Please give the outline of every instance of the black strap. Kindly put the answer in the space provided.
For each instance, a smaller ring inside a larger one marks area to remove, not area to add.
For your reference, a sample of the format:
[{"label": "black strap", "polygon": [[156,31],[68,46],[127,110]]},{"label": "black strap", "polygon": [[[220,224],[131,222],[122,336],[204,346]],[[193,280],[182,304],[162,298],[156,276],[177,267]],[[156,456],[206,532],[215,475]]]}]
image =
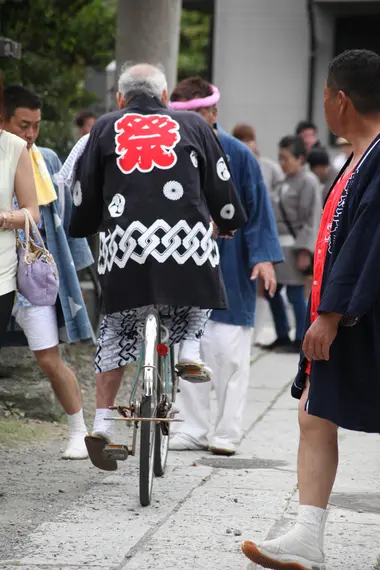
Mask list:
[{"label": "black strap", "polygon": [[279,206],[283,220],[293,238],[296,239],[296,234],[292,225],[288,217],[284,206],[282,200],[283,186],[282,184],[280,189],[279,196]]}]

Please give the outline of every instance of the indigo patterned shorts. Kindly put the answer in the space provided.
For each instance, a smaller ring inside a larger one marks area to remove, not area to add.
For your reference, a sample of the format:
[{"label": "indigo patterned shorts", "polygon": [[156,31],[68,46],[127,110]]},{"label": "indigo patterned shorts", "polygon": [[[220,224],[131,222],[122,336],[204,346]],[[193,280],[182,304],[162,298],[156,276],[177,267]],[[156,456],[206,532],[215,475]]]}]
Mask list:
[{"label": "indigo patterned shorts", "polygon": [[[101,325],[95,360],[96,372],[101,373],[119,368],[138,360],[142,344],[145,318],[148,311],[153,305],[130,309],[105,316]],[[185,339],[189,340],[201,338],[211,311],[193,307],[162,306],[159,311],[161,323],[168,330],[169,336],[168,345],[176,344]]]}]

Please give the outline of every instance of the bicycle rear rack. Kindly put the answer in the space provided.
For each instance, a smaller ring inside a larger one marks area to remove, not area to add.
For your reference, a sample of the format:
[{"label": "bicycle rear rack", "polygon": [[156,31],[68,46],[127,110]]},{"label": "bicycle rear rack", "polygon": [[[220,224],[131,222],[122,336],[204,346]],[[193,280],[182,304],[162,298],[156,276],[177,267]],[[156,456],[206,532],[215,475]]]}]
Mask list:
[{"label": "bicycle rear rack", "polygon": [[158,417],[144,418],[139,417],[131,418],[127,418],[121,417],[123,418],[104,418],[104,420],[111,421],[116,421],[135,422],[150,421],[148,422],[162,423],[183,422],[184,420],[172,418],[156,418]]}]

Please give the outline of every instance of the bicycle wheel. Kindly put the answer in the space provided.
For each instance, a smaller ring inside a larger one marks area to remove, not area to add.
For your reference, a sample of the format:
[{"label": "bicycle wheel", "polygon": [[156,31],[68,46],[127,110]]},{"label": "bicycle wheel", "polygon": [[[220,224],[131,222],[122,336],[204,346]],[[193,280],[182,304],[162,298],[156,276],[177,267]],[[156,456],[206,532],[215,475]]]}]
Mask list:
[{"label": "bicycle wheel", "polygon": [[[156,431],[155,436],[154,467],[154,473],[158,478],[164,475],[166,465],[169,447],[169,431],[170,423],[162,424],[157,423],[155,427]],[[165,357],[170,360],[167,364],[164,357],[159,357],[159,364],[160,378],[157,383],[157,388],[158,416],[161,417],[161,412],[164,416],[166,413],[166,408],[168,401],[168,396],[171,395],[172,378],[171,373],[171,362],[170,353]],[[168,379],[168,391],[166,395],[165,391],[165,384]]]},{"label": "bicycle wheel", "polygon": [[[143,376],[143,394],[140,409],[140,417],[145,418],[150,418],[156,416],[157,402],[157,372],[158,360],[157,345],[159,341],[159,333],[160,329],[158,312],[152,308],[148,313],[145,321],[144,336],[144,353]],[[155,422],[145,421],[140,422],[141,429],[140,442],[140,461],[139,486],[140,502],[142,506],[148,506],[151,501],[153,483],[155,439],[156,427]]]},{"label": "bicycle wheel", "polygon": [[[156,425],[155,445],[154,468],[154,472],[157,477],[163,476],[166,466],[169,448],[170,423]],[[165,374],[168,375],[167,392],[167,398],[166,402],[173,405],[175,403],[178,387],[178,378],[175,370],[174,351],[173,347],[171,347],[167,356],[169,361],[165,372],[164,367],[161,363],[160,369],[162,384],[159,381],[157,386],[158,406],[159,407],[161,400],[161,395],[162,385],[165,386]],[[161,362],[163,363],[165,359],[161,358]]]}]

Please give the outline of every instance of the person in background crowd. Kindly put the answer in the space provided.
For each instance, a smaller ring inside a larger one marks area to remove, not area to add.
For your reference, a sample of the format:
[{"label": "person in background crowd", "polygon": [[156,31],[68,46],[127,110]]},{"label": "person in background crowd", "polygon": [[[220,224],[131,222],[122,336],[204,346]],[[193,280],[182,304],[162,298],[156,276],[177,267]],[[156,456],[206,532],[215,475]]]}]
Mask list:
[{"label": "person in background crowd", "polygon": [[[292,388],[292,395],[300,400],[299,409],[300,441],[298,459],[298,480],[300,505],[296,523],[290,531],[272,540],[267,540],[257,544],[246,542],[242,549],[250,560],[265,568],[280,569],[325,570],[324,540],[328,501],[334,484],[338,465],[338,428],[380,434],[380,426],[380,216],[380,55],[366,50],[349,50],[339,55],[330,63],[324,97],[326,122],[332,132],[352,142],[353,154],[350,162],[335,185],[324,208],[318,236],[312,295],[298,374]],[[360,538],[353,535],[352,540],[360,549]],[[351,568],[359,568],[353,559]]]},{"label": "person in background crowd", "polygon": [[[248,146],[254,154],[260,165],[265,185],[270,194],[274,190],[278,183],[283,180],[284,175],[279,165],[274,161],[268,158],[261,157],[258,149],[256,133],[253,127],[244,123],[240,123],[235,126],[232,132],[233,136]],[[265,296],[265,287],[260,277],[257,282],[257,293],[259,297],[264,298]]]},{"label": "person in background crowd", "polygon": [[260,165],[263,176],[264,182],[268,191],[271,192],[284,177],[283,173],[279,165],[274,161],[268,158],[261,157],[258,149],[256,133],[253,127],[244,123],[240,123],[235,126],[232,132],[233,136],[248,146],[256,157]]},{"label": "person in background crowd", "polygon": [[22,329],[39,366],[48,378],[57,397],[67,415],[69,427],[69,443],[62,457],[66,459],[85,459],[87,455],[84,439],[87,432],[83,417],[80,392],[77,380],[73,371],[68,368],[60,356],[59,347],[59,336],[68,343],[93,338],[93,333],[88,317],[76,271],[92,264],[93,259],[85,240],[75,240],[68,238],[67,234],[72,204],[71,194],[66,187],[62,187],[56,174],[61,169],[61,164],[55,152],[49,149],[37,147],[35,143],[39,135],[42,101],[36,94],[21,86],[8,86],[4,91],[4,130],[25,140],[32,163],[33,173],[41,219],[39,226],[48,248],[55,260],[60,278],[59,296],[56,306],[39,307],[33,306],[18,293],[13,312],[16,322]]},{"label": "person in background crowd", "polygon": [[301,137],[305,145],[306,151],[306,156],[310,151],[311,149],[322,146],[320,142],[318,137],[318,133],[316,125],[310,121],[300,121],[297,126],[295,132],[296,135]]},{"label": "person in background crowd", "polygon": [[16,249],[16,230],[24,227],[25,223],[24,213],[13,208],[13,196],[16,195],[19,207],[28,209],[35,221],[39,222],[39,212],[31,162],[24,140],[2,129],[4,119],[3,100],[3,84],[0,76],[0,221],[0,347],[7,328],[13,308],[16,286],[16,277],[18,263]]},{"label": "person in background crowd", "polygon": [[[304,169],[306,153],[306,148],[301,136],[286,136],[279,142],[279,161],[285,176],[284,180],[271,195],[280,241],[285,257],[285,263],[276,266],[276,272],[278,285],[276,293],[273,297],[267,296],[269,302],[276,331],[276,340],[268,345],[261,345],[263,349],[299,353],[304,331],[304,325],[306,316],[305,285],[305,275],[312,273],[312,261],[322,207],[321,193],[318,180],[315,175]],[[285,305],[281,291],[286,285],[286,293],[294,312],[296,326],[295,339],[292,343],[289,337],[290,328]]]},{"label": "person in background crowd", "polygon": [[92,112],[88,110],[83,110],[78,113],[75,120],[76,128],[77,126],[79,136],[81,137],[87,134],[89,134],[97,119],[97,116]]},{"label": "person in background crowd", "polygon": [[276,286],[273,264],[283,260],[270,201],[258,163],[250,149],[235,138],[224,132],[217,123],[217,105],[220,96],[218,89],[199,77],[192,77],[182,81],[173,91],[169,105],[172,109],[194,111],[201,115],[216,134],[222,148],[227,156],[232,176],[248,218],[243,228],[237,231],[233,240],[218,240],[223,278],[226,286],[229,307],[227,311],[214,310],[207,324],[201,344],[204,359],[212,370],[212,382],[216,392],[218,408],[217,420],[212,438],[208,438],[211,426],[209,421],[211,386],[190,384],[180,380],[180,392],[176,403],[180,410],[179,417],[184,423],[173,424],[170,448],[178,450],[209,448],[215,454],[234,455],[242,439],[242,419],[249,384],[250,368],[251,334],[254,323],[257,277],[261,277],[270,296],[274,294]]},{"label": "person in background crowd", "polygon": [[351,155],[353,151],[352,144],[342,137],[338,137],[336,141],[336,147],[340,149],[341,152],[334,158],[333,163],[334,168],[339,172],[343,167]]},{"label": "person in background crowd", "polygon": [[328,193],[336,179],[339,173],[330,163],[329,155],[325,149],[317,147],[311,150],[307,157],[307,162],[309,165],[311,171],[316,175],[320,182],[322,187],[322,200],[325,201]]}]

